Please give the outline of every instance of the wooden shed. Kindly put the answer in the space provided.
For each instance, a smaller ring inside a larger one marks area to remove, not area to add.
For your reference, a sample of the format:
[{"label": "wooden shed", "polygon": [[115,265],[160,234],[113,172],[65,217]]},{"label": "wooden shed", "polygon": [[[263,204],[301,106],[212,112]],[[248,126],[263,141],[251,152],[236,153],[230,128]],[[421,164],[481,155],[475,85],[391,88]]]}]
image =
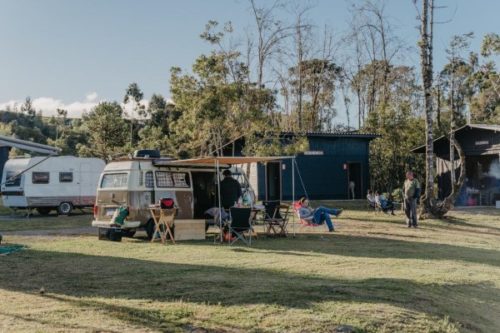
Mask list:
[{"label": "wooden shed", "polygon": [[[356,199],[365,198],[366,192],[369,187],[370,172],[369,167],[369,142],[379,136],[372,134],[366,134],[355,132],[310,132],[305,134],[309,144],[309,150],[296,156],[296,164],[295,184],[296,198],[307,195],[310,199],[323,200],[327,199],[336,200],[349,199],[349,181],[354,182],[355,186],[354,190]],[[256,193],[258,200],[292,200],[292,158],[281,161],[274,161],[263,164],[251,164],[250,183]],[[282,138],[287,139],[295,135],[292,133],[281,133]],[[242,144],[238,144],[237,148],[236,154],[240,153]]]},{"label": "wooden shed", "polygon": [[[493,205],[500,200],[500,125],[469,124],[460,128],[455,131],[455,138],[461,146],[465,154],[466,166],[466,179],[455,204],[458,206],[488,206]],[[434,141],[434,150],[436,158],[436,171],[438,183],[438,197],[441,199],[445,198],[451,192],[451,164],[449,160],[450,151],[449,136],[442,136]],[[413,152],[420,153],[425,153],[425,146],[421,146],[413,150]],[[458,169],[456,173],[458,176]]]}]

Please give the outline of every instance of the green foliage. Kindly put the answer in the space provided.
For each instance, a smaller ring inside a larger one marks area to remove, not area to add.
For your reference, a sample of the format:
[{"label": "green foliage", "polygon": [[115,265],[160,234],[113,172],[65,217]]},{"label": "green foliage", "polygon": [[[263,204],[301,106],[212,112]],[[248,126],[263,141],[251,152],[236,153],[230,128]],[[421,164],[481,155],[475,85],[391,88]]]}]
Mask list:
[{"label": "green foliage", "polygon": [[255,87],[248,79],[248,71],[245,65],[237,61],[238,53],[228,54],[214,52],[208,56],[203,55],[198,58],[193,66],[193,75],[183,74],[179,68],[171,69],[171,92],[175,107],[176,118],[170,124],[171,137],[178,156],[180,152],[186,152],[191,156],[204,155],[215,151],[227,143],[240,137],[253,135],[268,125],[266,110],[271,110],[274,106],[276,100],[272,91]]},{"label": "green foliage", "polygon": [[301,88],[303,94],[302,107],[302,114],[298,115],[298,105],[296,105],[291,117],[302,117],[302,129],[296,128],[297,121],[294,121],[296,130],[313,131],[329,130],[328,126],[336,115],[334,106],[336,87],[342,69],[331,61],[323,59],[312,59],[308,60],[304,60],[301,64],[289,69],[291,80],[292,93],[297,94]]},{"label": "green foliage", "polygon": [[88,142],[77,145],[80,156],[96,156],[106,160],[111,155],[119,154],[124,152],[124,145],[126,141],[128,132],[127,125],[123,118],[123,111],[119,104],[115,102],[102,102],[95,107],[91,112],[83,117],[84,125],[88,133]]},{"label": "green foliage", "polygon": [[417,173],[417,177],[421,177],[425,169],[421,157],[411,152],[412,149],[422,144],[424,140],[425,130],[424,120],[413,116],[409,105],[403,105],[398,108],[381,106],[380,108],[370,114],[367,120],[365,130],[371,132],[376,132],[382,136],[371,142],[370,154],[371,187],[382,192],[386,191],[390,193],[404,182],[405,176],[405,171],[411,169]]}]

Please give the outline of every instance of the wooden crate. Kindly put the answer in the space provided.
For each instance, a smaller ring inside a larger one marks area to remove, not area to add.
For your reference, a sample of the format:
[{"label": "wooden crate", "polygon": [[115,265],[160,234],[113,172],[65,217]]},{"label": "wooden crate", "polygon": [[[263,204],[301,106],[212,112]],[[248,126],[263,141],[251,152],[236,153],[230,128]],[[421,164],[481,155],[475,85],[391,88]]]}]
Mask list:
[{"label": "wooden crate", "polygon": [[174,237],[176,241],[185,240],[201,240],[205,239],[205,220],[197,219],[192,219],[188,220],[184,219],[176,219],[174,223],[175,227],[174,232]]}]

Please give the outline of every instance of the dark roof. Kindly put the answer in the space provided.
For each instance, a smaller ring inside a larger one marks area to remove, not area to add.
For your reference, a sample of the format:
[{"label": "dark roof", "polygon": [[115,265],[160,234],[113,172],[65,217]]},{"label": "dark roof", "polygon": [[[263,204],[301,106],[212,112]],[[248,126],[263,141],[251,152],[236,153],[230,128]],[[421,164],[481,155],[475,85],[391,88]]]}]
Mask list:
[{"label": "dark roof", "polygon": [[[465,129],[479,129],[491,131],[495,132],[500,132],[500,125],[478,124],[467,124],[453,131],[456,133]],[[412,149],[411,152],[418,153],[425,153],[425,150],[426,144],[422,145]],[[434,140],[434,144],[439,141],[446,139],[448,139],[448,135],[444,135]]]},{"label": "dark roof", "polygon": [[[342,137],[357,138],[374,139],[381,136],[379,134],[371,133],[362,133],[358,131],[354,131],[346,132],[336,131],[314,132],[310,131],[312,132],[308,132],[300,133],[308,137],[320,137],[333,138]],[[288,136],[286,135],[293,136],[298,133],[290,132],[281,132],[281,135]]]}]

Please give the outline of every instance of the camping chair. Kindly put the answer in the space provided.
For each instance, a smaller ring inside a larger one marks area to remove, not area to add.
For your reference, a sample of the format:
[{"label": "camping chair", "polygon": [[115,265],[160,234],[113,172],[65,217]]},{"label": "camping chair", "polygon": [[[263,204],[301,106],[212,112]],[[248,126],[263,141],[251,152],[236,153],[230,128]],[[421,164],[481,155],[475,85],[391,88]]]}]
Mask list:
[{"label": "camping chair", "polygon": [[232,244],[238,240],[240,240],[247,245],[251,245],[252,233],[251,208],[241,208],[231,207],[230,210],[231,218],[231,222],[229,226],[229,234],[235,236],[235,238],[228,241]]},{"label": "camping chair", "polygon": [[[152,215],[155,225],[153,235],[150,242],[154,242],[157,234],[159,234],[159,238],[164,245],[166,241],[168,235],[173,244],[175,244],[174,236],[171,229],[174,224],[175,217],[177,210],[176,208],[164,209],[160,208],[155,210]],[[159,210],[159,214],[155,213]]]},{"label": "camping chair", "polygon": [[321,224],[317,224],[313,223],[313,216],[310,217],[306,219],[300,217],[299,208],[300,210],[300,204],[297,202],[295,202],[293,206],[294,211],[298,219],[301,226],[305,227],[309,227],[316,228],[327,224],[325,223]]},{"label": "camping chair", "polygon": [[263,204],[265,208],[263,220],[266,226],[266,234],[269,236],[278,236],[287,237],[287,232],[288,218],[290,206],[282,204],[278,201],[264,201]]}]

